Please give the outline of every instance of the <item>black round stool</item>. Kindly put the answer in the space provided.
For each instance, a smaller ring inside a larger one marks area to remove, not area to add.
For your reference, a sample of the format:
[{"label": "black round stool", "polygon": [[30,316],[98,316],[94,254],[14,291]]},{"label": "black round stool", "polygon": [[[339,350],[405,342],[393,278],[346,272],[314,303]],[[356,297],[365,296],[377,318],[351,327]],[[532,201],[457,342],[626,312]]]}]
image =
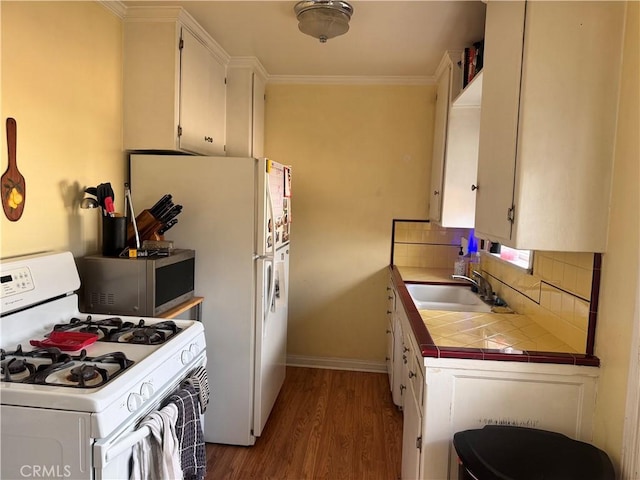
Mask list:
[{"label": "black round stool", "polygon": [[574,440],[562,434],[541,430],[521,427],[488,425],[481,429],[461,431],[454,434],[453,444],[461,464],[459,470],[459,480],[616,480],[612,463],[606,453],[587,443]]}]

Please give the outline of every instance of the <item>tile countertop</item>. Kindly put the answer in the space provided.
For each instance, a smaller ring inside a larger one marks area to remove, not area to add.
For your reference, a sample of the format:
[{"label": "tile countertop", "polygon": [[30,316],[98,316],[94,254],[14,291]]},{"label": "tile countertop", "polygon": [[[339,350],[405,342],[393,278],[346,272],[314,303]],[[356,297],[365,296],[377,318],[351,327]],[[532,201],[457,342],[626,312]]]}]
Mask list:
[{"label": "tile countertop", "polygon": [[599,366],[599,360],[595,357],[579,353],[541,327],[531,317],[514,313],[457,312],[432,310],[417,310],[406,288],[404,283],[460,284],[450,279],[453,270],[391,266],[394,281],[410,322],[412,328],[424,356],[446,358],[466,358],[492,360],[569,364]]}]

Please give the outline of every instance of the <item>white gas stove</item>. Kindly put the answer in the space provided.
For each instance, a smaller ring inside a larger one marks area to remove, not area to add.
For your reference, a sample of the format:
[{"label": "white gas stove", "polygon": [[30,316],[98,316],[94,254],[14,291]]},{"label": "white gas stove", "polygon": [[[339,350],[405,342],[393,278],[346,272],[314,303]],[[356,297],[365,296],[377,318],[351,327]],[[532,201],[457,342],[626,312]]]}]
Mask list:
[{"label": "white gas stove", "polygon": [[[196,321],[83,314],[78,311],[78,299],[74,292],[81,286],[72,253],[60,252],[4,259],[0,265],[1,283],[0,351],[1,357],[0,393],[2,430],[2,462],[1,479],[33,477],[86,479],[127,478],[132,445],[142,436],[136,430],[137,425],[148,413],[161,407],[164,400],[183,382],[196,373],[202,382],[202,368],[206,363],[205,339],[202,324]],[[26,450],[25,441],[33,447]]]}]

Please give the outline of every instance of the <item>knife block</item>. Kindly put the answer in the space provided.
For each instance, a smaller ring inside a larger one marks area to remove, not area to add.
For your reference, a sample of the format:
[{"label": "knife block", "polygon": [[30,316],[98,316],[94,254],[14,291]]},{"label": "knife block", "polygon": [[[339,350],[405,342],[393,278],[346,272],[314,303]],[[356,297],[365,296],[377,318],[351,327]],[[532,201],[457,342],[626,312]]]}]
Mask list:
[{"label": "knife block", "polygon": [[[135,219],[138,231],[140,246],[144,240],[164,240],[164,236],[157,233],[162,228],[163,224],[156,219],[148,210],[144,210]],[[133,227],[133,223],[129,223],[127,230],[127,244],[131,247],[135,247],[136,245],[135,231]]]}]

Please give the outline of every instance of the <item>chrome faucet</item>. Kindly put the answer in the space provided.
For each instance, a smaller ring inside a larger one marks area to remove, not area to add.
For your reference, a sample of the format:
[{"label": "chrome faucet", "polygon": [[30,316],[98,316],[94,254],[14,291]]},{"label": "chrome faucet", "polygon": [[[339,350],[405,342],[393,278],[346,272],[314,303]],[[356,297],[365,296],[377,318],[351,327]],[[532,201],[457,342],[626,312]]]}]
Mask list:
[{"label": "chrome faucet", "polygon": [[480,285],[478,282],[471,278],[464,275],[460,275],[454,274],[450,276],[452,277],[451,278],[455,280],[464,280],[470,283],[474,286],[480,291]]},{"label": "chrome faucet", "polygon": [[464,280],[470,283],[476,287],[478,291],[479,296],[484,300],[489,302],[493,301],[493,290],[491,285],[487,279],[479,272],[474,270],[471,274],[478,279],[477,281],[472,278],[462,275],[452,275],[451,279]]}]

